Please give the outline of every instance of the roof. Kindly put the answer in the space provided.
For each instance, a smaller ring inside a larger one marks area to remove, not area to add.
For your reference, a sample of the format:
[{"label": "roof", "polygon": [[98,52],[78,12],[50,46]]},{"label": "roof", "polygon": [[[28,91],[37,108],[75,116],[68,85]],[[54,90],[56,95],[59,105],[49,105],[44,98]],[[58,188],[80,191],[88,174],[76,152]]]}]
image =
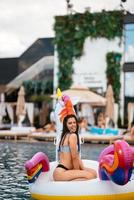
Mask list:
[{"label": "roof", "polygon": [[0,58],[0,84],[6,84],[16,77],[18,73],[18,58]]},{"label": "roof", "polygon": [[41,38],[37,40],[20,56],[19,61],[19,73],[21,73],[27,69],[32,65],[38,61],[45,56],[54,56],[54,49],[53,38]]}]

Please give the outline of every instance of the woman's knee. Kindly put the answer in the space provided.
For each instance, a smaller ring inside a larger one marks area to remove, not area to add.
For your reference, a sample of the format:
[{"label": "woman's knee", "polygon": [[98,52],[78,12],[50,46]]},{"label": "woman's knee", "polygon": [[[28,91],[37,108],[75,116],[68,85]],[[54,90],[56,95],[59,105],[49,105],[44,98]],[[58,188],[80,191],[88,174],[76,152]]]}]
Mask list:
[{"label": "woman's knee", "polygon": [[56,170],[55,172],[54,170],[53,177],[54,181],[67,181],[71,180],[72,177],[68,174],[64,173],[66,172],[61,172]]},{"label": "woman's knee", "polygon": [[53,177],[54,181],[59,181],[60,179],[60,174],[56,172],[58,171],[54,171],[53,173]]}]

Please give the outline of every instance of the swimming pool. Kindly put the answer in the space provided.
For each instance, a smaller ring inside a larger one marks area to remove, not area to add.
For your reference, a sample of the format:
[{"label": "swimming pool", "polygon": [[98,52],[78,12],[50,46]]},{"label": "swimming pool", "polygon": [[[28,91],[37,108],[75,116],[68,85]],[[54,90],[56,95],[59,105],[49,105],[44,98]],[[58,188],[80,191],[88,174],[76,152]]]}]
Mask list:
[{"label": "swimming pool", "polygon": [[[37,152],[41,151],[47,154],[49,158],[50,162],[51,161],[55,160],[55,147],[52,142],[48,142],[26,143],[20,143],[8,142],[4,141],[6,142],[0,142],[0,154],[1,152],[0,161],[0,200],[30,200],[30,194],[28,189],[28,185],[25,171],[24,166],[25,161],[29,159]],[[83,159],[90,159],[97,160],[100,153],[106,146],[107,145],[99,144],[94,144],[86,143],[82,145],[81,155]]]}]

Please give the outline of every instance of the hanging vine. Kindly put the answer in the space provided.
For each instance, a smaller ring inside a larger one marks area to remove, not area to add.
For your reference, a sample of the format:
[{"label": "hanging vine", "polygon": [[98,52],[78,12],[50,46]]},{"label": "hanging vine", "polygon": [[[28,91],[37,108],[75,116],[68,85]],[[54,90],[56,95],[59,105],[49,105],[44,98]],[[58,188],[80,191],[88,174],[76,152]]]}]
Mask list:
[{"label": "hanging vine", "polygon": [[71,86],[72,82],[73,65],[74,59],[78,59],[82,56],[84,43],[86,38],[89,37],[92,39],[95,38],[106,38],[110,40],[114,39],[116,37],[122,37],[123,23],[123,15],[121,11],[108,11],[110,12],[103,11],[100,13],[90,13],[86,11],[84,14],[77,13],[73,15],[60,16],[56,16],[55,19],[54,29],[55,31],[55,42],[58,55],[59,67],[58,65],[59,70],[58,77],[59,83],[59,87],[63,90],[68,88]]},{"label": "hanging vine", "polygon": [[120,60],[121,62],[121,57],[122,57],[120,53],[114,52],[109,52],[109,54],[108,52],[106,56],[107,68],[106,72],[107,78],[107,83],[108,85],[111,84],[113,88],[115,101],[117,103],[119,103],[120,97],[119,99],[121,85],[120,80],[120,75],[121,67]]}]

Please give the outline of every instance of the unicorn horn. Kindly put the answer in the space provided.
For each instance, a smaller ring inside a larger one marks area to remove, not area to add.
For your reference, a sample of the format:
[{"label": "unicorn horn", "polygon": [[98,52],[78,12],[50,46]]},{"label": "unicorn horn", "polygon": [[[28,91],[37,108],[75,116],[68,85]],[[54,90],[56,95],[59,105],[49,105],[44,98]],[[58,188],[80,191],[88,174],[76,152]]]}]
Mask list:
[{"label": "unicorn horn", "polygon": [[57,96],[59,100],[62,96],[62,93],[60,89],[58,87],[57,92]]}]

